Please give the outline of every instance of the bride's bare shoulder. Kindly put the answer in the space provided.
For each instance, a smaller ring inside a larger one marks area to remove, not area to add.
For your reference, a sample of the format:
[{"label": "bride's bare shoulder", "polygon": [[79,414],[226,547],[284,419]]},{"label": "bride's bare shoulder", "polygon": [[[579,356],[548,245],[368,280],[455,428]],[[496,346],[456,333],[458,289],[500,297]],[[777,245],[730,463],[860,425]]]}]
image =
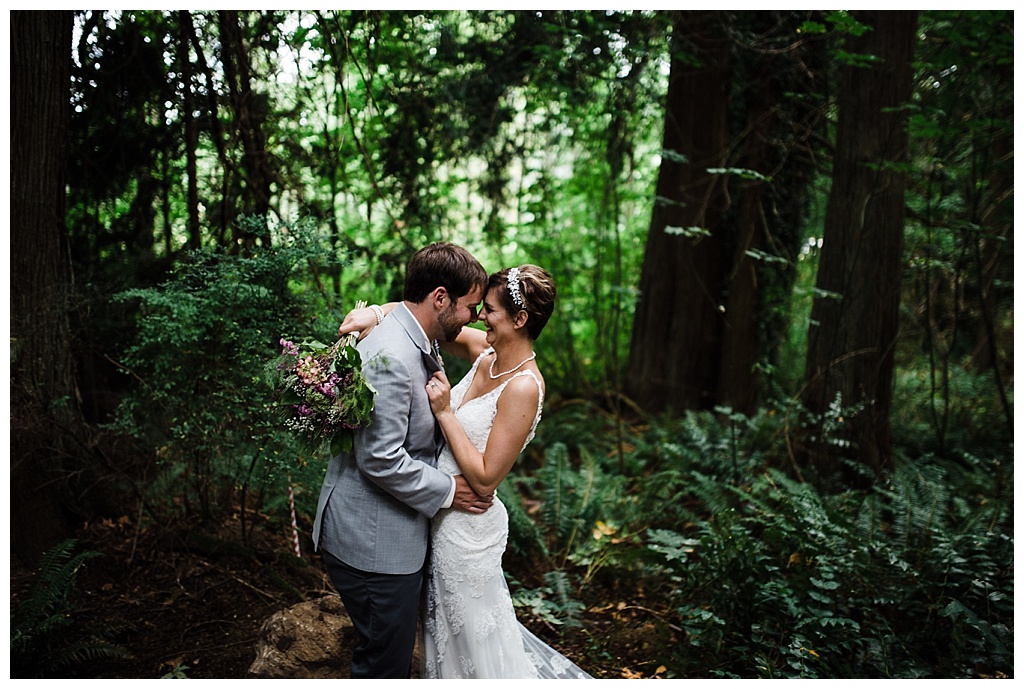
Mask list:
[{"label": "bride's bare shoulder", "polygon": [[544,381],[538,370],[526,369],[524,374],[517,375],[510,380],[506,386],[506,391],[510,391],[512,395],[519,399],[530,399],[535,401],[543,394],[544,386]]}]

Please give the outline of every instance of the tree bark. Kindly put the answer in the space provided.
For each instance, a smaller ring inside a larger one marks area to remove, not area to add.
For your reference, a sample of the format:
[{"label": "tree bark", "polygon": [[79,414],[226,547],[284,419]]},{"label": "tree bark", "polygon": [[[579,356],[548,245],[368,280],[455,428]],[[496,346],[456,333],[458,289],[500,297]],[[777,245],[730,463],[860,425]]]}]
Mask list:
[{"label": "tree bark", "polygon": [[[760,310],[758,289],[760,272],[768,268],[747,252],[754,251],[768,252],[768,231],[764,207],[767,184],[759,181],[744,181],[737,188],[736,235],[729,262],[730,268],[724,300],[721,368],[715,396],[718,404],[748,415],[756,411],[758,386],[755,368],[760,352],[760,328],[757,317]],[[770,137],[769,124],[777,105],[768,80],[763,78],[756,82],[757,97],[753,99],[747,114],[745,145],[740,167],[764,174],[771,168],[767,143]]]},{"label": "tree bark", "polygon": [[41,553],[72,533],[58,493],[64,477],[62,441],[78,418],[67,304],[71,278],[64,223],[67,136],[69,118],[72,30],[71,11],[12,11],[10,18],[11,60],[11,305],[11,553],[32,567]]},{"label": "tree bark", "polygon": [[[266,98],[253,90],[249,58],[243,39],[238,10],[219,10],[219,23],[225,79],[235,115],[235,124],[242,147],[242,166],[245,171],[245,199],[242,205],[243,213],[265,218],[270,209],[270,201],[272,174],[268,165],[265,134],[263,128],[266,117]],[[266,247],[270,245],[269,233],[259,237]],[[252,242],[257,237],[241,237],[244,243]]]},{"label": "tree bark", "polygon": [[[817,279],[818,294],[812,307],[806,370],[808,378],[803,399],[810,413],[823,416],[837,399],[843,408],[864,405],[863,410],[834,419],[839,426],[830,430],[821,425],[806,457],[824,480],[834,475],[842,457],[853,458],[877,473],[887,469],[891,462],[890,414],[892,397],[895,346],[898,332],[906,179],[900,167],[907,159],[908,134],[906,109],[912,90],[912,63],[918,14],[914,11],[864,11],[853,15],[870,30],[849,39],[847,52],[878,58],[868,66],[848,65],[842,68],[833,180],[827,209]],[[847,486],[857,481],[847,476]]]},{"label": "tree bark", "polygon": [[[633,326],[626,391],[642,408],[653,411],[707,408],[713,405],[719,364],[722,323],[721,311],[723,258],[720,241],[727,204],[724,175],[708,175],[707,168],[722,167],[728,138],[729,43],[716,26],[715,12],[674,12],[672,54],[663,138],[664,150],[640,280],[640,295]],[[691,237],[678,231],[698,227],[709,234]]]},{"label": "tree bark", "polygon": [[787,96],[791,93],[815,92],[823,43],[792,39],[806,15],[792,12],[759,11],[738,16],[715,12],[674,13],[673,56],[666,107],[663,157],[645,255],[627,373],[627,393],[649,411],[726,407],[749,415],[756,412],[763,389],[758,364],[773,360],[772,344],[781,340],[787,323],[781,306],[792,287],[814,157],[805,154],[824,109]]},{"label": "tree bark", "polygon": [[191,42],[190,38],[194,32],[191,15],[188,10],[180,10],[178,14],[179,22],[179,41],[182,89],[183,97],[183,120],[185,132],[186,171],[187,179],[187,245],[190,250],[199,250],[202,244],[199,214],[199,196],[197,170],[198,126],[195,117],[193,73],[190,46]]},{"label": "tree bark", "polygon": [[[1003,272],[1002,260],[1005,254],[1012,256],[1013,224],[1013,150],[1012,129],[1003,126],[993,128],[987,185],[988,189],[974,218],[979,226],[987,229],[984,235],[974,233],[973,244],[980,316],[977,337],[977,345],[971,360],[972,368],[979,372],[992,371],[1011,438],[1013,433],[1013,413],[1003,376],[996,330],[998,307],[996,280]],[[1013,64],[1002,63],[997,69],[997,83],[1004,89],[996,89],[1002,93],[1013,92]],[[1013,123],[1013,98],[1000,97],[994,109],[997,121]],[[1006,282],[1013,282],[1011,273]]]}]

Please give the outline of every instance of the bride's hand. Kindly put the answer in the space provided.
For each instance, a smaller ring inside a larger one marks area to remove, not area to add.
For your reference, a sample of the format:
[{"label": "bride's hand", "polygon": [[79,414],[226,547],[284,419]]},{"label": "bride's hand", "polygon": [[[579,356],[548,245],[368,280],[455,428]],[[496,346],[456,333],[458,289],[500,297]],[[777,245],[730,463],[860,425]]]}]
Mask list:
[{"label": "bride's hand", "polygon": [[363,339],[377,324],[377,318],[373,309],[369,307],[354,309],[348,312],[338,329],[338,336],[341,337],[347,334],[354,333],[359,333],[358,339]]},{"label": "bride's hand", "polygon": [[426,386],[427,395],[430,403],[431,409],[435,416],[450,410],[450,395],[451,389],[450,384],[443,371],[436,371],[428,382]]}]

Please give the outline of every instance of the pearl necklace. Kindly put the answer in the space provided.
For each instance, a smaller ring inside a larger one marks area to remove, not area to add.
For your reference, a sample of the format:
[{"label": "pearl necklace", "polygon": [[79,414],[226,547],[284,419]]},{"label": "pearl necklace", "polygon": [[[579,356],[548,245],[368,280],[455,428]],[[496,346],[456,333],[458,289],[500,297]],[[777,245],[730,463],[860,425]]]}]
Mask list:
[{"label": "pearl necklace", "polygon": [[507,371],[495,375],[493,372],[494,365],[496,362],[497,356],[496,352],[494,359],[492,359],[489,369],[489,375],[492,380],[496,380],[504,376],[514,372],[530,361],[536,358],[536,353],[534,353],[515,367]]}]

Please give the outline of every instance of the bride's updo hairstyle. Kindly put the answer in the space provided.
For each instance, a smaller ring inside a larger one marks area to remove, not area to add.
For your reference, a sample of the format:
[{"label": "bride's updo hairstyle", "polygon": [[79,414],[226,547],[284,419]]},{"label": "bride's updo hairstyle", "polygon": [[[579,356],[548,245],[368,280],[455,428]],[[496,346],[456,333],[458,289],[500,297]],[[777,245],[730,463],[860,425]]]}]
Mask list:
[{"label": "bride's updo hairstyle", "polygon": [[521,310],[525,310],[529,316],[526,325],[528,335],[532,340],[536,340],[552,315],[556,294],[556,289],[554,281],[550,274],[544,269],[532,264],[525,264],[515,268],[504,269],[490,275],[487,287],[488,292],[493,288],[498,288],[495,292],[502,306],[513,316]]}]

